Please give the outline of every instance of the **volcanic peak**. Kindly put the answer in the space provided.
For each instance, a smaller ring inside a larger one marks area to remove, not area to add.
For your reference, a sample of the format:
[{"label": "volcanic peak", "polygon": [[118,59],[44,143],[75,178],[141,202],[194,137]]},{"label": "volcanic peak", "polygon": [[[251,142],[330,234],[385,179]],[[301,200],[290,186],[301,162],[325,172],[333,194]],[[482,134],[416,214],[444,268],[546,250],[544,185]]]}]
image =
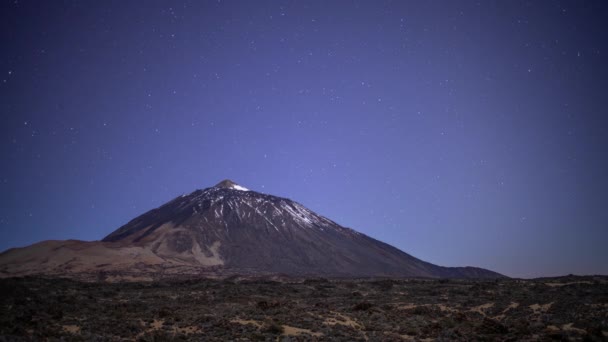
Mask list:
[{"label": "volcanic peak", "polygon": [[222,181],[215,185],[216,188],[225,188],[243,191],[248,191],[250,190],[246,188],[241,186],[229,179],[226,179]]}]

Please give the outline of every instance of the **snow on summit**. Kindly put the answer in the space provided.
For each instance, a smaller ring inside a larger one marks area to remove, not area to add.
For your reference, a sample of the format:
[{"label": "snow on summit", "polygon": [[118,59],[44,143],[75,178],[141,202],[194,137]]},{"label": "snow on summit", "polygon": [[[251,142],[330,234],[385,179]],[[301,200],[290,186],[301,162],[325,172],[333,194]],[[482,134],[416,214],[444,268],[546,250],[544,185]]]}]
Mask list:
[{"label": "snow on summit", "polygon": [[228,188],[243,191],[248,191],[250,190],[246,188],[242,186],[241,186],[234,182],[228,179],[225,179],[216,185],[215,187],[222,188]]},{"label": "snow on summit", "polygon": [[231,188],[242,191],[248,191],[250,190],[237,184],[236,184],[231,187]]}]

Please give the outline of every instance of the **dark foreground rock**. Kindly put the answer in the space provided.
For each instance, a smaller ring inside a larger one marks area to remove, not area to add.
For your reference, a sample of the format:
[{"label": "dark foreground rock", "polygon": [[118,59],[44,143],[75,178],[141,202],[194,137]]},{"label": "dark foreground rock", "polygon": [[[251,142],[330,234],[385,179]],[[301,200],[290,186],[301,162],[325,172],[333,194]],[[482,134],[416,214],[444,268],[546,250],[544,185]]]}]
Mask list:
[{"label": "dark foreground rock", "polygon": [[120,341],[125,340],[154,341],[207,340],[278,341],[330,340],[345,341],[385,341],[416,340],[463,341],[478,340],[495,341],[544,340],[605,341],[608,337],[608,277],[582,277],[532,280],[528,281],[503,279],[490,281],[456,280],[329,280],[324,279],[294,280],[242,279],[235,277],[227,280],[196,280],[169,282],[127,283],[85,283],[62,279],[18,278],[0,280],[0,340]]}]

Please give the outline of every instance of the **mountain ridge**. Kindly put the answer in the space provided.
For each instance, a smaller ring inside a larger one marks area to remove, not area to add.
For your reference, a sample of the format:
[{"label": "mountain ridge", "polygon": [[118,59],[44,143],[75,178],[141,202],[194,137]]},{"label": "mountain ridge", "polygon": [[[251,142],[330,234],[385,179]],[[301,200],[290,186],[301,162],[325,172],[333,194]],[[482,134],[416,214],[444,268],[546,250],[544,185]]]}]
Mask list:
[{"label": "mountain ridge", "polygon": [[156,208],[143,213],[109,234],[100,241],[86,242],[65,241],[42,243],[0,254],[0,275],[41,273],[70,275],[100,272],[140,274],[156,278],[198,275],[208,276],[278,274],[298,276],[347,277],[417,277],[440,278],[498,278],[504,276],[488,270],[474,267],[442,267],[418,259],[384,242],[375,239],[350,228],[344,227],[290,199],[252,191],[230,180],[225,180],[214,186],[179,196]]}]

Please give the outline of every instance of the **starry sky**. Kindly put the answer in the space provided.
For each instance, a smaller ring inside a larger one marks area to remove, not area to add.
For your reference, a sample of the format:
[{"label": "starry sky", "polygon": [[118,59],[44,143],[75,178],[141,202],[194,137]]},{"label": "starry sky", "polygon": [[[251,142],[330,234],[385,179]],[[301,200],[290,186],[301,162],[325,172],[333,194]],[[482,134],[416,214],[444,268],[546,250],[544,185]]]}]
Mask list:
[{"label": "starry sky", "polygon": [[98,240],[136,216],[179,195],[213,185],[226,177],[257,191],[291,198],[343,225],[389,243],[421,259],[446,266],[478,265],[516,278],[573,274],[608,274],[608,153],[608,112],[608,2],[602,1],[137,1],[21,1],[1,1],[0,28],[0,250],[48,239]]}]

